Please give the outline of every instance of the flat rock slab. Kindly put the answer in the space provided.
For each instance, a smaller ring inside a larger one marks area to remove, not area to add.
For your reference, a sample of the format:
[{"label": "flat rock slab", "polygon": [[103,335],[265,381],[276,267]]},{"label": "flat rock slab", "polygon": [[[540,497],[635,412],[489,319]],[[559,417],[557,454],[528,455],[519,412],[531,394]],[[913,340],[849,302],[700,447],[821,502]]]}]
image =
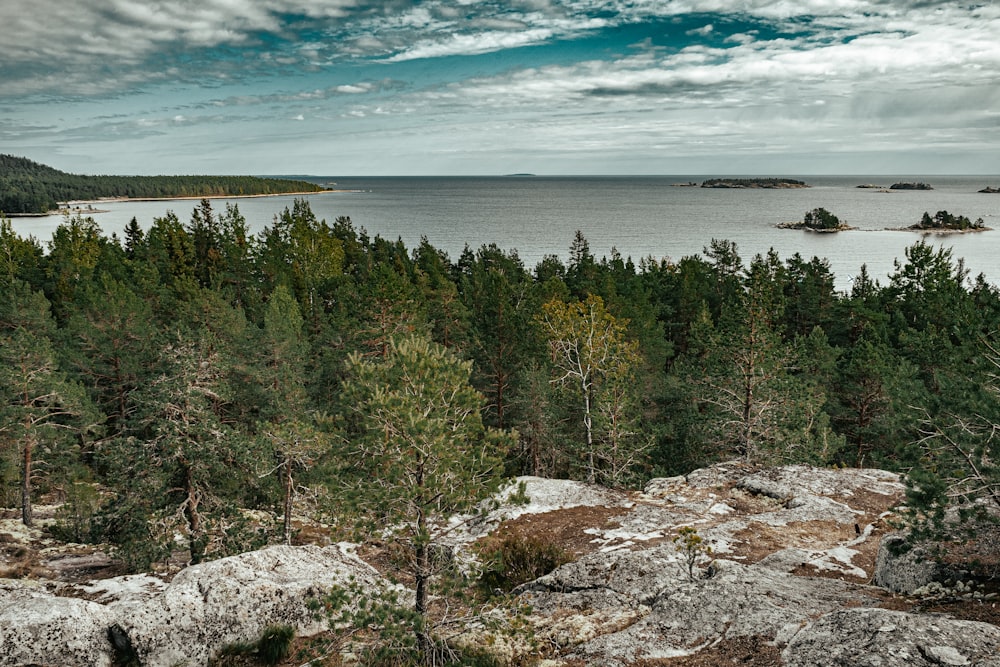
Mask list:
[{"label": "flat rock slab", "polygon": [[103,667],[113,664],[112,646],[108,632],[114,626],[130,643],[144,667],[169,667],[175,665],[204,665],[223,645],[256,640],[269,625],[284,624],[295,626],[299,635],[313,634],[328,628],[327,619],[315,617],[310,605],[335,585],[346,585],[349,580],[369,589],[386,583],[374,569],[355,555],[349,545],[334,545],[326,548],[276,546],[185,568],[168,583],[146,575],[108,579],[86,586],[63,586],[59,592],[90,598],[66,597],[22,581],[9,581],[0,587],[0,665],[83,665]]},{"label": "flat rock slab", "polygon": [[826,614],[795,635],[782,654],[788,667],[902,667],[961,666],[1000,667],[1000,628],[986,623],[955,620],[931,614],[915,614],[879,609],[845,609]]}]

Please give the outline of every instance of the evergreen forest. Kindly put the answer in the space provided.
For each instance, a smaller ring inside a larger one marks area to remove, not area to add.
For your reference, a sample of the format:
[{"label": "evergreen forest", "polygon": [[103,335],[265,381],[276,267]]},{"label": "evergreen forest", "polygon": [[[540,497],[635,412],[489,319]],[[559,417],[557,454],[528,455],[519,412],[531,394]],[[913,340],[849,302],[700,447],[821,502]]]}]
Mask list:
[{"label": "evergreen forest", "polygon": [[107,198],[162,198],[222,196],[239,196],[318,192],[324,189],[314,183],[292,180],[243,176],[139,176],[79,175],[66,173],[24,158],[0,154],[0,212],[10,215],[29,214],[42,214],[55,210],[61,202]]},{"label": "evergreen forest", "polygon": [[[321,221],[301,199],[254,235],[236,205],[217,211],[203,199],[184,221],[173,213],[106,235],[91,217],[67,216],[48,242],[16,235],[7,219],[0,223],[0,503],[31,523],[34,503],[62,501],[59,529],[66,539],[110,543],[133,571],[166,560],[182,535],[190,563],[290,539],[292,510],[333,517],[345,509],[377,526],[404,496],[418,535],[428,507],[459,508],[494,480],[522,474],[579,479],[624,489],[727,459],[759,465],[873,466],[899,471],[909,480],[911,505],[929,526],[953,506],[969,511],[998,504],[997,444],[1000,289],[968,271],[950,251],[920,241],[909,247],[884,284],[861,270],[847,291],[837,291],[828,262],[818,257],[742,256],[729,240],[711,240],[700,255],[667,260],[596,257],[579,232],[569,243],[568,260],[550,256],[528,268],[515,253],[490,244],[449,257],[425,240],[415,247],[368,234],[345,217]],[[455,442],[472,445],[458,457]]]}]

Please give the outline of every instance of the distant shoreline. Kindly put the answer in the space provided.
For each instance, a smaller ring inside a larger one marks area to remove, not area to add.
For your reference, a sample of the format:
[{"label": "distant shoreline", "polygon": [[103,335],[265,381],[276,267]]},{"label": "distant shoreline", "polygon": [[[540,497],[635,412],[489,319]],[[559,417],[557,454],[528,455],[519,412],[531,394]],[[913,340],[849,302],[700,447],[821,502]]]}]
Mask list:
[{"label": "distant shoreline", "polygon": [[355,190],[340,190],[327,189],[319,191],[305,191],[263,194],[235,195],[213,195],[158,197],[112,197],[89,200],[75,200],[64,203],[68,206],[44,213],[30,213],[4,214],[10,218],[37,218],[58,215],[66,212],[86,214],[105,213],[109,211],[98,209],[83,209],[78,206],[84,204],[98,204],[132,202],[199,201],[205,199],[244,199],[291,196],[319,195],[323,194],[353,192]]}]

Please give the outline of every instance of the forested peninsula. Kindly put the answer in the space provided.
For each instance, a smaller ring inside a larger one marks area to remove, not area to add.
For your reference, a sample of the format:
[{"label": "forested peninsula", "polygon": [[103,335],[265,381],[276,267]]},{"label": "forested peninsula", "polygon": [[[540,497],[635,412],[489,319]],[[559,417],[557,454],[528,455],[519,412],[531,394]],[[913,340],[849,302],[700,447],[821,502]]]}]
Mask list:
[{"label": "forested peninsula", "polygon": [[45,214],[56,209],[63,202],[112,198],[164,198],[222,196],[245,196],[319,192],[325,189],[316,184],[304,181],[246,176],[114,176],[100,175],[96,176],[69,174],[24,158],[10,155],[0,155],[0,212],[9,215]]}]

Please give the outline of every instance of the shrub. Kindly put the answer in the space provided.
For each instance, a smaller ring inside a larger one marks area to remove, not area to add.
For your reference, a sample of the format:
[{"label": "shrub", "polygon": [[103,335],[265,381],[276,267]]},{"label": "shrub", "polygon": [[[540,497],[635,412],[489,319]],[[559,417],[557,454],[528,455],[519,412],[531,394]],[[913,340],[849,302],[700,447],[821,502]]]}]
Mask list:
[{"label": "shrub", "polygon": [[295,636],[295,629],[289,625],[276,625],[266,627],[257,643],[257,652],[259,659],[267,665],[276,665],[288,656],[291,643]]},{"label": "shrub", "polygon": [[289,656],[291,644],[295,636],[295,628],[289,625],[275,625],[266,627],[258,640],[254,642],[236,642],[223,647],[216,658],[209,663],[213,667],[235,667],[245,665],[251,660],[255,663],[273,666],[278,664]]},{"label": "shrub", "polygon": [[696,562],[703,554],[707,555],[711,554],[711,548],[706,544],[698,533],[696,529],[690,526],[684,526],[679,529],[678,534],[673,540],[677,550],[681,554],[685,564],[689,578],[693,582],[696,578],[694,570]]},{"label": "shrub", "polygon": [[564,549],[535,537],[519,535],[505,535],[494,547],[483,553],[484,568],[480,583],[490,591],[499,590],[508,593],[518,586],[549,573],[561,565],[571,561],[571,557]]}]

